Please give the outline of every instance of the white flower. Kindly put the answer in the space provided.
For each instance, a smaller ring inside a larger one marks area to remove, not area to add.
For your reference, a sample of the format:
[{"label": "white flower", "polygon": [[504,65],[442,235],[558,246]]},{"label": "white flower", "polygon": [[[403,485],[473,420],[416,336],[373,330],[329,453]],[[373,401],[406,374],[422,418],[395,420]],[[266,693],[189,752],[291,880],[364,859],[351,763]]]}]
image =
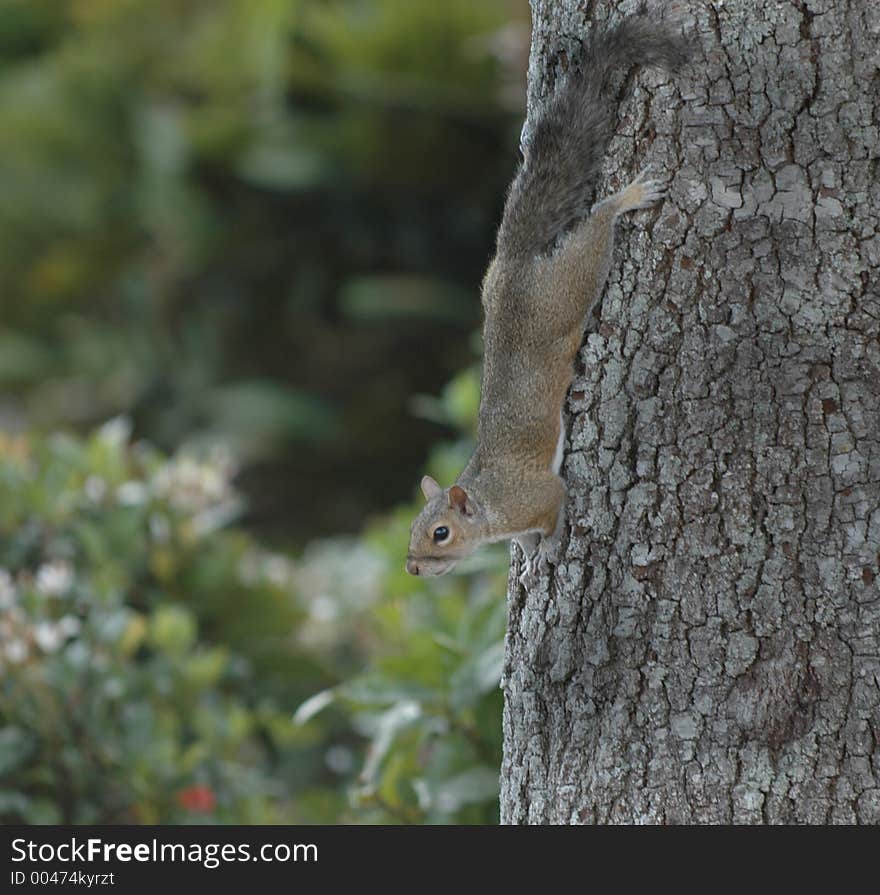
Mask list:
[{"label": "white flower", "polygon": [[148,497],[148,489],[142,482],[136,481],[128,481],[119,486],[116,491],[116,497],[119,504],[126,506],[136,506],[145,503]]},{"label": "white flower", "polygon": [[45,596],[59,596],[66,593],[71,588],[74,578],[72,566],[68,562],[60,560],[55,560],[41,566],[38,570],[35,581],[36,591]]},{"label": "white flower", "polygon": [[65,639],[60,627],[49,622],[40,622],[33,626],[33,633],[34,639],[37,645],[43,652],[48,653],[56,652],[60,647]]},{"label": "white flower", "polygon": [[131,421],[127,417],[120,416],[107,421],[99,430],[100,436],[105,442],[112,446],[123,446],[128,443],[131,435],[132,427]]},{"label": "white flower", "polygon": [[292,582],[293,574],[293,565],[290,560],[283,556],[276,554],[272,554],[265,558],[264,568],[266,577],[272,584],[278,587],[284,587],[288,585]]},{"label": "white flower", "polygon": [[89,500],[94,503],[98,503],[102,501],[107,492],[107,485],[104,479],[98,476],[90,475],[84,483],[84,493]]},{"label": "white flower", "polygon": [[221,446],[216,446],[206,460],[201,460],[190,454],[182,453],[160,468],[155,475],[152,483],[155,494],[170,501],[174,507],[185,512],[196,512],[230,500],[233,495],[231,480],[235,472],[235,465],[230,452]]},{"label": "white flower", "polygon": [[17,638],[6,643],[4,649],[4,653],[7,660],[13,664],[19,664],[25,661],[28,656],[28,648],[26,642]]},{"label": "white flower", "polygon": [[289,558],[280,554],[261,552],[253,550],[245,554],[239,563],[238,572],[241,581],[250,586],[255,586],[261,583],[266,582],[278,588],[291,588],[295,581],[295,565]]},{"label": "white flower", "polygon": [[106,680],[103,685],[104,693],[108,698],[114,699],[119,697],[126,691],[123,683],[117,676]]},{"label": "white flower", "polygon": [[312,600],[310,606],[310,613],[312,618],[318,622],[327,623],[334,621],[339,614],[339,609],[337,604],[332,597],[326,594],[318,594]]},{"label": "white flower", "polygon": [[165,543],[169,541],[172,533],[171,526],[167,518],[163,515],[154,512],[149,519],[149,527],[150,533],[154,540],[159,543]]},{"label": "white flower", "polygon": [[79,633],[81,626],[80,620],[74,616],[70,615],[66,615],[60,619],[57,626],[59,630],[64,637],[71,637]]}]

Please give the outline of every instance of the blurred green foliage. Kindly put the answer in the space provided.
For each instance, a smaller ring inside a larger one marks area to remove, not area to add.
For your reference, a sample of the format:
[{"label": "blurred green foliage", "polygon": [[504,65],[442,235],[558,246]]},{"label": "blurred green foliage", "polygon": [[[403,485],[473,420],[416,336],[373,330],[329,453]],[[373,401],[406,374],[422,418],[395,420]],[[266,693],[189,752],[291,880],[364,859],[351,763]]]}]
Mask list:
[{"label": "blurred green foliage", "polygon": [[429,582],[403,572],[409,524],[422,499],[407,502],[425,466],[439,481],[453,481],[471,448],[479,394],[473,335],[479,312],[477,292],[516,146],[526,0],[24,0],[4,0],[0,22],[0,822],[496,822],[506,555],[502,548],[473,560],[463,574]]},{"label": "blurred green foliage", "polygon": [[[229,480],[234,468],[222,450],[200,458],[185,452],[169,458],[141,443],[129,444],[126,424],[115,420],[85,440],[64,436],[0,439],[0,821],[106,823],[117,822],[495,822],[500,750],[500,690],[506,556],[493,552],[472,563],[468,573],[427,583],[404,574],[403,562],[413,506],[405,506],[371,525],[362,539],[316,541],[298,562],[260,548],[251,537],[229,525],[240,505]],[[468,451],[468,435],[439,451],[431,470],[442,476]],[[454,395],[477,386],[470,370],[439,406],[456,415]]]},{"label": "blurred green foliage", "polygon": [[[183,455],[169,461],[144,446],[129,448],[124,424],[111,423],[85,442],[61,435],[44,440],[6,439],[0,446],[0,658],[0,816],[6,821],[88,823],[111,822],[166,822],[185,818],[188,792],[200,786],[219,821],[260,822],[283,810],[288,796],[273,776],[262,738],[271,734],[275,749],[309,749],[309,737],[289,724],[279,700],[291,678],[303,689],[322,680],[320,667],[286,642],[305,616],[278,573],[245,535],[218,530],[235,510],[227,457],[220,455],[201,461]],[[235,619],[243,604],[249,608],[238,623]]]},{"label": "blurred green foliage", "polygon": [[5,0],[0,23],[0,426],[7,429],[74,427],[82,432],[116,414],[130,416],[137,432],[167,450],[224,439],[244,462],[240,484],[248,497],[249,523],[299,544],[318,534],[356,530],[366,516],[406,496],[440,427],[406,413],[413,394],[434,391],[472,358],[468,336],[478,321],[477,285],[490,248],[501,195],[514,163],[516,117],[506,97],[522,62],[503,40],[512,22],[523,24],[526,0],[447,0],[439,4],[407,0]]}]

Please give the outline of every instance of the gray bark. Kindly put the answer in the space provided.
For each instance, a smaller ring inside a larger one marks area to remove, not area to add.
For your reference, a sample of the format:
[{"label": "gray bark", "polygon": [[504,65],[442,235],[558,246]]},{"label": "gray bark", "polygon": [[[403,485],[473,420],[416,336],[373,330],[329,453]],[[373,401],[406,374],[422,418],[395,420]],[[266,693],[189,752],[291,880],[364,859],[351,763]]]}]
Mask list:
[{"label": "gray bark", "polygon": [[[783,0],[776,2],[694,0],[683,5],[699,46],[692,68],[674,80],[650,71],[637,76],[610,150],[604,193],[645,165],[672,178],[666,204],[623,222],[597,331],[586,336],[567,407],[568,528],[555,565],[525,591],[518,583],[518,553],[509,584],[501,816],[505,823],[880,823],[880,379],[880,5],[870,0]],[[558,51],[607,6],[576,0],[534,0],[529,106],[540,104],[565,60]]]}]

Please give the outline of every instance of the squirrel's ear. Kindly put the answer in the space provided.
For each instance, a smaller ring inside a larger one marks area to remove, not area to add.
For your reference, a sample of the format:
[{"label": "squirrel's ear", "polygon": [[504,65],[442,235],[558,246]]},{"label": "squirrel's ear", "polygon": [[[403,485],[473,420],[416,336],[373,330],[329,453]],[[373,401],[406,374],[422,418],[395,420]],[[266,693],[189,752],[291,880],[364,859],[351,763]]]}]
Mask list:
[{"label": "squirrel's ear", "polygon": [[425,475],[422,479],[420,485],[423,494],[426,500],[429,500],[442,491],[440,486],[432,477]]},{"label": "squirrel's ear", "polygon": [[471,509],[468,503],[468,497],[464,489],[457,485],[453,485],[449,490],[449,504],[451,508],[457,509],[466,515],[471,515]]}]

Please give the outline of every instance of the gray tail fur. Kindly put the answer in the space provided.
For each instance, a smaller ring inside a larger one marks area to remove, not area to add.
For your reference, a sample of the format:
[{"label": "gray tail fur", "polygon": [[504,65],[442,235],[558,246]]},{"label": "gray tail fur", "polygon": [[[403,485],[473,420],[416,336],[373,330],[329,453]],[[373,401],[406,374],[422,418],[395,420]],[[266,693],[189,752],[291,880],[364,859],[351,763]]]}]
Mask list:
[{"label": "gray tail fur", "polygon": [[613,94],[612,76],[635,65],[654,66],[673,72],[687,62],[689,41],[643,8],[618,23],[596,28],[584,42],[575,64],[559,83],[534,124],[523,147],[524,160],[510,188],[498,236],[498,252],[511,256],[534,255],[546,252],[578,220],[586,216],[601,169],[604,155],[615,124],[617,99]]}]

